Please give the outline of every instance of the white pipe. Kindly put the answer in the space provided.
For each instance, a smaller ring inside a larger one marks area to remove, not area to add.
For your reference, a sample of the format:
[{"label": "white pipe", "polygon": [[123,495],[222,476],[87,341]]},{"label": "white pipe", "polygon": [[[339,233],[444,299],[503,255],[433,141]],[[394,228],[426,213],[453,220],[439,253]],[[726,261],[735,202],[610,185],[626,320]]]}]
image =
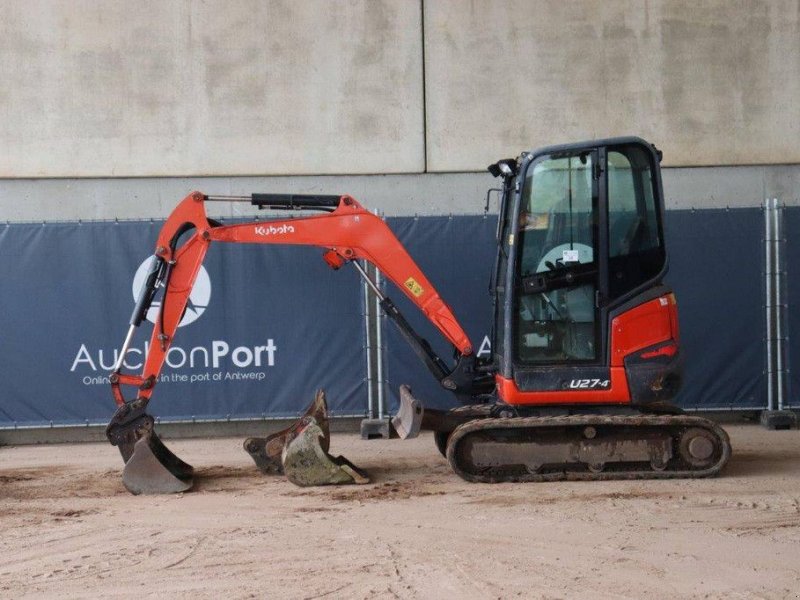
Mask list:
[{"label": "white pipe", "polygon": [[381,291],[377,284],[371,279],[365,269],[360,266],[357,261],[350,263],[354,266],[361,276],[363,280],[372,290],[376,296],[378,300],[382,301],[385,299],[385,295]]}]

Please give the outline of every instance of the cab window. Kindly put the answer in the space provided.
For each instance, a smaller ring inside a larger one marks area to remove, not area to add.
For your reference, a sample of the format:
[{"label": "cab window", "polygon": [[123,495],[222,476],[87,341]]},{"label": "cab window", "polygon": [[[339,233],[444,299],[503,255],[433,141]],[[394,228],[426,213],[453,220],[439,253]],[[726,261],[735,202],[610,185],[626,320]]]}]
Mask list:
[{"label": "cab window", "polygon": [[522,191],[518,233],[520,249],[517,267],[519,290],[516,307],[515,354],[517,361],[526,364],[539,364],[594,361],[598,358],[596,300],[597,287],[597,251],[596,187],[594,183],[594,153],[589,150],[575,153],[539,157],[528,169]]},{"label": "cab window", "polygon": [[607,156],[609,254],[609,293],[611,298],[617,298],[652,279],[662,270],[665,261],[660,214],[656,207],[654,191],[656,185],[652,155],[638,145],[610,147]]}]

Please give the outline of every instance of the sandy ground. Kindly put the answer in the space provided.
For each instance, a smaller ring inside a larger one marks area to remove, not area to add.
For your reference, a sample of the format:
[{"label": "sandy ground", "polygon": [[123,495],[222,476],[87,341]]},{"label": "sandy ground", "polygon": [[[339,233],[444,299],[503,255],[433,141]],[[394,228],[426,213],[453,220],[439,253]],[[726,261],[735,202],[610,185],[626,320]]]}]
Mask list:
[{"label": "sandy ground", "polygon": [[452,474],[428,435],[412,441],[362,441],[353,435],[334,435],[331,447],[371,473],[374,482],[366,486],[302,489],[279,477],[264,477],[255,470],[238,439],[185,440],[168,443],[179,456],[194,464],[199,474],[193,491],[178,495],[139,497],[128,495],[120,481],[121,460],[115,448],[102,444],[0,447],[0,598],[626,598],[800,598],[800,431],[770,432],[756,426],[729,426],[735,453],[722,477],[713,480],[479,485],[466,483]]}]

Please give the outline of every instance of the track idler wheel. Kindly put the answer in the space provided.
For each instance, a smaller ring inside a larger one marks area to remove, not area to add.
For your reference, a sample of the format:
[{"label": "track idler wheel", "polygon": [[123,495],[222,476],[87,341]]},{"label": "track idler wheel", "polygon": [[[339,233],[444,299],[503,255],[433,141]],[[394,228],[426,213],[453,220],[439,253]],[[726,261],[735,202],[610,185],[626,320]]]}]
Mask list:
[{"label": "track idler wheel", "polygon": [[123,474],[123,485],[133,494],[162,494],[184,492],[193,486],[193,467],[180,459],[166,447],[155,432],[153,417],[145,413],[146,401],[141,398],[119,407],[106,430],[106,434],[111,444],[118,447],[125,463]]},{"label": "track idler wheel", "polygon": [[716,440],[710,432],[704,429],[692,427],[686,430],[681,436],[679,446],[680,456],[689,464],[696,468],[703,468],[713,464],[716,451]]}]

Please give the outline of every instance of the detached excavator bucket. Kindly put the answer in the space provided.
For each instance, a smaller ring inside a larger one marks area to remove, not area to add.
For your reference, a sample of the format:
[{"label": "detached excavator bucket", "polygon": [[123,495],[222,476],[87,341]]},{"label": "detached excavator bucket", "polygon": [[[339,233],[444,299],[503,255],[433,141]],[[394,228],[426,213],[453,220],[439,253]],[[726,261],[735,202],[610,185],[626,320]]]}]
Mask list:
[{"label": "detached excavator bucket", "polygon": [[249,438],[245,440],[244,447],[254,460],[259,469],[266,474],[277,474],[284,473],[290,481],[301,486],[331,485],[353,483],[366,483],[370,480],[364,472],[342,457],[333,457],[328,454],[330,438],[326,399],[323,389],[316,393],[314,400],[300,419],[287,428],[263,438]]},{"label": "detached excavator bucket", "polygon": [[292,431],[298,427],[304,417],[314,417],[323,434],[320,444],[326,453],[329,448],[329,428],[327,416],[327,408],[324,391],[319,390],[311,404],[300,419],[288,427],[282,430],[262,438],[251,437],[245,440],[243,445],[245,450],[250,454],[259,469],[266,474],[283,474],[282,455],[287,437]]},{"label": "detached excavator bucket", "polygon": [[153,417],[145,413],[146,402],[138,400],[120,406],[106,429],[106,434],[110,442],[118,447],[125,463],[123,474],[123,484],[133,494],[154,494],[177,493],[190,489],[193,484],[193,467],[180,459],[166,447],[155,432]]},{"label": "detached excavator bucket", "polygon": [[332,457],[323,446],[323,441],[329,438],[312,415],[302,418],[287,436],[282,458],[284,473],[291,482],[302,487],[313,486],[369,483],[369,476],[342,456]]}]

